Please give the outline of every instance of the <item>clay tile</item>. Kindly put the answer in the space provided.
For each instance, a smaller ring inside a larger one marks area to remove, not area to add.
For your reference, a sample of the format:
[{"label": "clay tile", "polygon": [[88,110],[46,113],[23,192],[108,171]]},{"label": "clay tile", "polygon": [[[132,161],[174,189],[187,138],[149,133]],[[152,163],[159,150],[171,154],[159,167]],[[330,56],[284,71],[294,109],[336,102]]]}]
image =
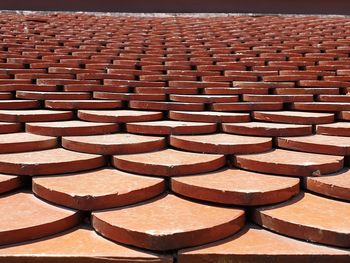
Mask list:
[{"label": "clay tile", "polygon": [[[155,250],[168,250],[203,244],[209,242],[217,240],[237,232],[244,225],[244,211],[240,209],[228,208],[224,208],[200,204],[185,200],[172,195],[166,195],[148,202],[115,210],[96,212],[92,213],[92,224],[95,230],[104,236],[115,241],[140,247]],[[206,230],[211,228],[211,232]]]},{"label": "clay tile", "polygon": [[272,259],[278,259],[284,262],[292,262],[305,260],[305,258],[314,259],[318,262],[326,263],[330,258],[339,262],[347,262],[350,251],[342,249],[319,245],[301,241],[271,232],[255,225],[247,224],[241,231],[229,238],[203,246],[180,250],[178,256],[178,263],[200,263],[205,261],[218,262],[240,261],[251,262],[268,262]]},{"label": "clay tile", "polygon": [[192,174],[211,171],[222,167],[225,163],[225,159],[223,155],[205,154],[191,153],[182,151],[178,151],[170,149],[160,151],[128,155],[117,155],[113,156],[113,165],[119,169],[137,173],[158,176],[172,176]]},{"label": "clay tile", "polygon": [[131,248],[115,243],[104,238],[88,227],[84,226],[80,226],[64,232],[34,241],[13,246],[2,247],[0,251],[0,260],[11,262],[12,260],[23,261],[31,263],[38,262],[38,258],[44,258],[45,262],[50,262],[65,260],[70,260],[67,258],[71,258],[76,262],[84,262],[88,261],[92,262],[105,261],[134,262],[140,262],[169,263],[173,262],[172,257],[165,255],[159,255],[145,251]]},{"label": "clay tile", "polygon": [[0,197],[0,209],[2,217],[0,224],[0,245],[15,243],[29,240],[54,234],[68,229],[78,224],[80,220],[80,215],[78,211],[58,207],[49,204],[36,197],[31,193],[27,192],[16,192]]},{"label": "clay tile", "polygon": [[182,195],[201,200],[226,204],[232,204],[249,206],[258,205],[265,205],[271,203],[275,203],[287,200],[299,192],[299,179],[268,175],[235,169],[227,169],[193,176],[173,177],[171,180],[171,187],[173,191]]},{"label": "clay tile", "polygon": [[[256,209],[254,215],[254,220],[261,225],[276,232],[293,237],[310,241],[344,247],[349,247],[350,243],[349,234],[350,204],[343,202],[333,200],[307,193],[302,193],[288,201],[278,205]],[[341,217],[337,216],[341,213]]]},{"label": "clay tile", "polygon": [[33,192],[40,197],[54,203],[81,210],[95,210],[127,205],[148,199],[157,195],[163,192],[165,185],[163,180],[158,178],[146,177],[123,172],[113,169],[104,168],[102,169],[77,173],[43,177],[37,177],[33,178]]},{"label": "clay tile", "polygon": [[280,149],[274,149],[274,150],[264,153],[242,155],[238,155],[234,158],[234,162],[237,167],[254,171],[274,174],[278,174],[294,176],[317,176],[330,173],[335,172],[343,168],[344,158],[341,156],[325,155],[284,150]]}]

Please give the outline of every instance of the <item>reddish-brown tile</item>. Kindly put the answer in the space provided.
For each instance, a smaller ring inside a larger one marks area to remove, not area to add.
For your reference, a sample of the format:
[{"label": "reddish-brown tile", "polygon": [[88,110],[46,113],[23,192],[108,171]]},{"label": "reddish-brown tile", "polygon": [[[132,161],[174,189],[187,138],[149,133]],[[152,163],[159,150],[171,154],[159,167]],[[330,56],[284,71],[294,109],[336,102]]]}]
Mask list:
[{"label": "reddish-brown tile", "polygon": [[81,152],[100,154],[106,155],[121,154],[127,154],[149,152],[160,150],[166,147],[165,137],[160,137],[137,135],[125,133],[118,133],[116,134],[101,135],[89,136],[65,137],[62,138],[62,146],[70,150]]},{"label": "reddish-brown tile", "polygon": [[117,155],[113,156],[113,165],[117,168],[131,172],[156,176],[173,176],[193,174],[212,171],[220,168],[225,165],[225,159],[223,155],[205,154],[191,153],[182,151],[178,151],[170,149],[148,153],[146,153],[127,155]]},{"label": "reddish-brown tile", "polygon": [[243,101],[252,102],[304,102],[308,102],[313,101],[313,95],[271,95],[273,94],[266,95],[244,94],[243,97]]},{"label": "reddish-brown tile", "polygon": [[82,120],[96,122],[120,122],[122,123],[131,122],[154,121],[161,120],[163,116],[162,112],[147,111],[125,110],[115,110],[117,111],[110,110],[106,111],[102,110],[97,111],[91,110],[78,110],[78,117]]},{"label": "reddish-brown tile", "polygon": [[72,136],[87,135],[106,134],[116,132],[120,129],[117,123],[100,123],[88,122],[76,120],[69,120],[71,121],[49,122],[40,122],[26,123],[26,132],[42,135],[55,136]]},{"label": "reddish-brown tile", "polygon": [[291,94],[289,95],[298,94],[311,94],[315,95],[320,94],[332,94],[329,96],[338,95],[339,93],[339,88],[304,88],[298,87],[296,88],[275,88],[274,90],[274,94],[280,94],[278,95],[287,94]]},{"label": "reddish-brown tile", "polygon": [[321,134],[335,136],[350,136],[350,122],[338,122],[334,123],[318,125],[316,127],[316,132],[317,134]]},{"label": "reddish-brown tile", "polygon": [[10,92],[0,92],[0,100],[9,100],[13,99],[13,94]]},{"label": "reddish-brown tile", "polygon": [[81,210],[95,210],[127,205],[145,200],[155,196],[163,192],[165,187],[164,181],[159,178],[146,177],[123,172],[115,169],[102,169],[78,173],[53,176],[33,177],[33,192],[40,197],[51,202],[61,205]]},{"label": "reddish-brown tile", "polygon": [[338,172],[319,177],[306,177],[304,181],[305,187],[309,190],[323,195],[332,197],[348,201],[350,201],[350,173],[348,167]]},{"label": "reddish-brown tile", "polygon": [[22,181],[20,176],[17,176],[5,174],[0,174],[0,193],[4,193],[20,187],[21,187],[23,182]]},{"label": "reddish-brown tile", "polygon": [[319,95],[317,98],[318,101],[325,102],[350,102],[350,97],[349,95],[343,96],[345,95]]},{"label": "reddish-brown tile", "polygon": [[234,95],[229,96],[225,95],[170,95],[169,99],[172,101],[182,102],[197,103],[222,103],[235,102],[239,101],[239,97]]},{"label": "reddish-brown tile", "polygon": [[144,94],[128,93],[124,93],[104,92],[96,92],[96,90],[93,94],[94,99],[101,99],[105,100],[108,99],[126,101],[132,100],[149,101],[165,101],[167,97],[163,94]]},{"label": "reddish-brown tile", "polygon": [[327,154],[344,156],[342,155],[350,155],[350,137],[330,136],[316,134],[316,135],[305,136],[299,137],[282,137],[277,139],[277,145],[282,148],[299,151],[306,152]]},{"label": "reddish-brown tile", "polygon": [[346,111],[350,110],[350,103],[340,102],[296,102],[292,104],[291,108],[295,110],[308,111],[314,111],[329,112],[334,111],[332,112],[342,111]]},{"label": "reddish-brown tile", "polygon": [[89,99],[91,98],[91,94],[86,92],[54,92],[34,91],[17,91],[16,94],[16,98],[24,99],[45,100],[84,100]]},{"label": "reddish-brown tile", "polygon": [[325,113],[307,112],[293,111],[289,111],[263,112],[257,111],[252,113],[255,120],[271,122],[285,123],[296,124],[315,124],[332,123],[334,120],[334,113]]},{"label": "reddish-brown tile", "polygon": [[261,111],[269,111],[282,110],[283,108],[283,104],[279,102],[237,102],[235,103],[216,103],[212,104],[212,109],[215,111]]},{"label": "reddish-brown tile", "polygon": [[199,111],[204,110],[204,104],[200,103],[195,103],[175,102],[168,102],[148,101],[135,101],[133,100],[129,102],[129,106],[131,109],[152,110],[157,110],[157,111],[162,110],[166,110],[195,111]]},{"label": "reddish-brown tile", "polygon": [[56,147],[58,143],[57,138],[53,137],[44,136],[27,133],[13,133],[9,134],[0,134],[0,154],[6,153],[25,152],[42,150],[54,148]]},{"label": "reddish-brown tile", "polygon": [[181,121],[204,122],[213,122],[217,123],[226,122],[247,122],[251,119],[249,113],[245,113],[223,112],[201,111],[198,112],[190,111],[189,112],[183,111],[169,111],[169,118],[173,120]]},{"label": "reddish-brown tile", "polygon": [[343,168],[344,157],[338,156],[298,152],[278,149],[273,150],[265,153],[242,155],[235,156],[234,160],[235,166],[245,169],[259,172],[295,176],[317,176],[330,173],[335,172]]},{"label": "reddish-brown tile", "polygon": [[22,125],[20,123],[4,122],[0,122],[0,134],[5,133],[11,133],[18,132],[22,131]]},{"label": "reddish-brown tile", "polygon": [[[257,88],[259,89],[252,87],[236,88],[232,88],[226,87],[228,88],[205,88],[204,90],[204,94],[221,95],[230,95],[249,94],[268,94],[268,88]],[[260,82],[258,83],[263,83],[261,82]]]},{"label": "reddish-brown tile", "polygon": [[8,122],[8,121],[13,122],[31,122],[52,121],[58,121],[71,120],[73,117],[73,113],[70,111],[58,111],[39,109],[37,110],[0,110],[0,120]]},{"label": "reddish-brown tile", "polygon": [[122,102],[118,100],[46,100],[45,103],[45,107],[51,109],[114,109],[121,108],[122,106]]},{"label": "reddish-brown tile", "polygon": [[201,135],[179,136],[170,136],[170,145],[177,148],[188,151],[209,153],[222,154],[233,154],[254,153],[267,151],[271,149],[272,145],[272,138],[261,138],[257,137],[236,135],[221,133],[217,133],[212,135]]},{"label": "reddish-brown tile", "polygon": [[37,198],[32,194],[28,192],[16,192],[0,197],[0,213],[2,216],[0,223],[0,245],[15,243],[34,239],[54,234],[68,229],[78,224],[80,220],[79,212],[51,205]]},{"label": "reddish-brown tile", "polygon": [[235,233],[244,225],[244,211],[240,209],[215,207],[196,203],[182,199],[172,195],[168,195],[137,205],[108,211],[94,212],[92,215],[92,224],[96,231],[110,239],[126,244],[130,244],[139,247],[155,250],[167,250],[176,249],[203,244],[223,238]]},{"label": "reddish-brown tile", "polygon": [[312,125],[304,125],[279,123],[257,122],[249,122],[245,123],[222,123],[222,130],[227,133],[247,135],[264,136],[269,136],[267,137],[276,136],[296,136],[307,135],[312,134]]},{"label": "reddish-brown tile", "polygon": [[218,126],[214,123],[199,122],[195,122],[173,121],[163,120],[161,121],[143,122],[139,122],[127,123],[126,127],[128,132],[132,133],[141,134],[161,135],[176,134],[199,134],[214,133]]},{"label": "reddish-brown tile", "polygon": [[350,227],[348,223],[350,220],[350,204],[321,197],[307,193],[302,193],[290,200],[281,204],[256,209],[254,215],[254,220],[261,225],[276,232],[293,237],[315,242],[337,246],[346,247],[350,247]]},{"label": "reddish-brown tile", "polygon": [[0,172],[11,174],[24,175],[38,175],[62,173],[81,171],[95,168],[103,166],[105,162],[104,156],[81,153],[79,153],[58,148],[59,149],[52,149],[39,151],[19,153],[3,154],[0,155]]},{"label": "reddish-brown tile", "polygon": [[[197,217],[204,221],[211,216],[220,219],[220,213],[195,215],[190,206],[173,209],[165,205],[160,213],[142,204],[124,207],[161,193],[175,191],[185,199],[198,199],[202,206],[215,202],[218,209],[238,205],[247,210],[250,218],[255,208],[264,209],[263,205],[279,202],[281,206],[290,204],[288,199],[298,192],[298,176],[302,177],[304,191],[316,193],[328,202],[325,209],[312,200],[295,212],[287,210],[288,218],[301,218],[285,228],[292,233],[306,233],[300,238],[309,239],[310,229],[326,240],[329,232],[318,227],[328,222],[331,238],[342,236],[330,245],[335,246],[349,240],[349,231],[342,228],[338,233],[334,226],[342,226],[346,209],[334,200],[339,199],[349,204],[348,168],[342,168],[349,163],[348,152],[350,89],[349,40],[346,36],[350,31],[347,17],[292,16],[284,17],[279,16],[169,17],[110,16],[89,14],[49,13],[44,14],[3,12],[0,16],[0,171],[0,192],[9,191],[16,187],[28,189],[34,180],[27,175],[34,175],[41,194],[53,208],[55,202],[85,210],[122,206],[112,212],[136,207],[149,208],[141,221],[138,214],[131,218],[125,214],[125,221],[134,219],[136,223],[160,225],[166,230],[180,230],[181,240],[174,232],[168,236],[165,245],[175,248],[171,253],[175,261],[179,260],[177,247],[172,244],[193,246],[197,240],[203,245],[218,238],[215,225],[195,232]],[[316,261],[342,261],[344,257],[325,249],[313,250],[308,243],[297,243],[265,231],[263,236],[253,235],[250,243],[238,238],[233,252],[217,251],[217,256],[193,257],[195,261],[307,262]],[[20,254],[19,260],[9,254],[0,261],[72,262],[139,261],[162,261],[164,257],[110,256],[107,251],[89,255],[84,248],[68,248],[64,245],[80,246],[79,240],[64,244],[63,234],[52,238],[61,242],[61,248],[37,256]],[[162,234],[142,229],[149,248],[161,246]],[[108,168],[111,164],[136,174],[129,174]],[[84,224],[91,225],[88,212],[84,212]],[[106,170],[119,174],[108,181]],[[48,148],[65,146],[73,151]],[[135,244],[142,245],[143,239],[136,237]],[[99,166],[101,170],[82,172]],[[268,222],[271,226],[277,221],[269,218]],[[29,247],[42,242],[28,242]],[[239,164],[244,170],[232,169]],[[103,203],[101,207],[93,206],[97,202]],[[113,187],[111,194],[103,192]],[[31,133],[24,133],[26,125]],[[48,138],[46,134],[62,138]],[[144,135],[162,135],[157,138]],[[255,151],[265,152],[246,155]],[[173,150],[174,146],[185,150]],[[148,217],[158,219],[151,222]]]},{"label": "reddish-brown tile", "polygon": [[339,112],[339,118],[342,120],[348,120],[346,121],[350,120],[350,111],[343,111]]},{"label": "reddish-brown tile", "polygon": [[198,247],[188,249],[180,250],[178,256],[178,263],[185,263],[220,262],[241,262],[254,263],[252,262],[266,263],[271,261],[288,263],[297,262],[310,263],[313,261],[320,263],[327,263],[330,261],[335,261],[341,263],[347,262],[350,256],[349,250],[342,249],[319,245],[301,241],[276,234],[254,225],[248,225],[233,236],[223,240]]},{"label": "reddish-brown tile", "polygon": [[43,262],[52,263],[60,261],[80,263],[87,262],[92,263],[113,262],[132,262],[137,263],[141,262],[164,263],[173,263],[172,256],[161,255],[126,247],[108,240],[100,236],[96,232],[85,226],[78,227],[55,235],[29,242],[11,246],[2,247],[0,250],[0,261],[9,262],[19,262],[36,263]]},{"label": "reddish-brown tile", "polygon": [[235,169],[227,169],[214,172],[191,176],[175,177],[171,178],[171,189],[175,192],[185,196],[201,200],[213,202],[217,203],[230,204],[249,206],[263,205],[281,202],[287,200],[299,192],[299,179],[278,176],[268,175]]}]

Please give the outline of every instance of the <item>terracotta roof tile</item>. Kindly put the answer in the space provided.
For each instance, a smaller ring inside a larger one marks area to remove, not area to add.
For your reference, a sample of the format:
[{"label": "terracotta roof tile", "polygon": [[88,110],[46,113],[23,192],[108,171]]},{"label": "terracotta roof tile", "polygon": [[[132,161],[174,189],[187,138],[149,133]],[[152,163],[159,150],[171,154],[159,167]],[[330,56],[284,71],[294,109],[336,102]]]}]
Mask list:
[{"label": "terracotta roof tile", "polygon": [[332,123],[319,125],[316,126],[316,133],[319,134],[329,135],[336,136],[350,136],[350,123],[348,122],[336,122]]},{"label": "terracotta roof tile", "polygon": [[350,258],[349,179],[350,82],[349,47],[350,19],[346,17],[322,16],[255,16],[243,15],[155,16],[111,14],[7,12],[0,14],[0,262],[55,262],[62,261],[87,262],[229,262],[233,261],[256,262],[348,262]]},{"label": "terracotta roof tile", "polygon": [[180,250],[178,257],[178,263],[196,263],[205,262],[205,260],[223,262],[231,260],[251,262],[267,262],[274,258],[286,262],[290,262],[304,260],[304,258],[312,259],[318,262],[327,262],[330,260],[335,260],[338,262],[347,262],[349,255],[349,251],[344,249],[334,248],[312,244],[276,234],[254,225],[246,225],[241,231],[229,238],[203,246],[188,249]]},{"label": "terracotta roof tile", "polygon": [[33,192],[40,197],[57,204],[81,210],[93,210],[109,208],[119,206],[123,206],[134,203],[140,202],[155,196],[163,192],[165,187],[164,180],[157,178],[146,177],[123,172],[113,169],[102,169],[78,173],[52,176],[33,177]]},{"label": "terracotta roof tile", "polygon": [[34,110],[0,110],[0,119],[1,121],[12,122],[29,122],[50,121],[60,121],[71,120],[73,117],[73,112],[69,111],[57,111],[41,109],[38,109]]},{"label": "terracotta roof tile", "polygon": [[262,174],[235,169],[227,169],[199,175],[178,177],[172,177],[171,182],[171,189],[175,192],[180,194],[186,196],[201,200],[209,201],[217,203],[241,205],[249,206],[264,205],[271,203],[275,203],[287,200],[299,192],[299,179]]},{"label": "terracotta roof tile", "polygon": [[48,122],[36,122],[26,123],[26,132],[42,135],[55,136],[66,136],[87,135],[104,134],[116,132],[120,129],[117,123],[100,123],[88,122],[76,120],[69,120],[71,121]]},{"label": "terracotta roof tile", "polygon": [[12,175],[4,174],[0,174],[0,193],[4,193],[20,187],[23,185],[23,181],[21,177]]},{"label": "terracotta roof tile", "polygon": [[44,150],[54,148],[56,148],[58,144],[58,141],[56,137],[43,136],[27,133],[13,133],[9,134],[0,134],[0,153],[2,154],[7,153],[24,152]]},{"label": "terracotta roof tile", "polygon": [[308,176],[312,175],[317,176],[324,174],[335,172],[343,168],[344,158],[340,156],[326,155],[317,154],[283,150],[281,149],[274,149],[274,150],[264,153],[241,155],[237,155],[234,159],[235,165],[241,168],[259,172],[296,176]]},{"label": "terracotta roof tile", "polygon": [[158,176],[172,176],[194,174],[215,170],[225,165],[225,159],[223,155],[213,154],[204,154],[192,153],[184,151],[180,151],[169,149],[160,151],[128,155],[113,155],[113,165],[117,168],[131,172],[142,174]]},{"label": "terracotta roof tile", "polygon": [[[244,211],[240,209],[230,208],[224,208],[200,204],[185,200],[172,195],[168,195],[134,206],[122,208],[121,209],[96,212],[92,213],[92,224],[96,231],[105,236],[113,240],[139,247],[155,250],[168,250],[203,244],[212,241],[218,240],[228,236],[238,231],[244,224]],[[213,230],[208,233],[208,228]]]},{"label": "terracotta roof tile", "polygon": [[272,146],[272,142],[271,138],[266,138],[247,136],[236,135],[230,134],[221,133],[217,133],[212,135],[194,135],[184,136],[186,135],[176,136],[172,135],[170,138],[170,145],[177,148],[188,151],[208,153],[221,154],[244,154],[251,153],[264,152],[270,150]]},{"label": "terracotta roof tile", "polygon": [[[350,204],[321,197],[307,193],[301,193],[301,194],[282,204],[256,209],[254,215],[254,220],[259,224],[274,231],[290,236],[310,241],[333,245],[343,247],[349,247],[349,228]],[[342,217],[335,216],[340,213]],[[332,219],[328,220],[331,214]]]},{"label": "terracotta roof tile", "polygon": [[197,122],[176,121],[166,120],[161,121],[145,122],[138,122],[128,123],[126,126],[127,131],[131,133],[142,134],[160,135],[179,134],[201,134],[212,133],[217,130],[217,126],[215,123]]},{"label": "terracotta roof tile", "polygon": [[100,236],[93,230],[85,226],[80,226],[55,235],[33,241],[32,242],[22,243],[15,246],[8,246],[0,250],[0,259],[9,262],[13,259],[32,263],[37,262],[38,258],[43,258],[47,262],[54,262],[58,260],[68,260],[68,258],[73,258],[76,262],[108,260],[106,261],[132,262],[171,263],[173,259],[169,256],[165,256],[127,247],[113,242]]},{"label": "terracotta roof tile", "polygon": [[[90,136],[62,137],[62,146],[67,149],[80,152],[99,154],[107,155],[120,154],[131,154],[138,153],[155,151],[160,150],[166,147],[166,142],[164,137],[147,136],[124,133],[119,133],[115,134],[100,135]],[[1,145],[1,134],[0,136],[0,147]]]},{"label": "terracotta roof tile", "polygon": [[255,122],[248,122],[244,123],[223,123],[222,126],[223,131],[227,133],[247,135],[264,136],[272,137],[277,136],[295,136],[308,135],[312,133],[312,127],[313,126],[309,125],[289,124],[281,123]]},{"label": "terracotta roof tile", "polygon": [[21,175],[40,175],[62,173],[86,170],[102,166],[105,164],[104,156],[81,153],[65,150],[61,148],[53,149],[39,151],[18,153],[4,154],[0,154],[0,172]]},{"label": "terracotta roof tile", "polygon": [[316,134],[316,135],[305,136],[297,137],[282,137],[278,138],[277,143],[279,147],[287,149],[300,151],[305,152],[309,152],[327,154],[344,156],[342,155],[350,155],[350,137],[330,136]]},{"label": "terracotta roof tile", "polygon": [[349,170],[350,169],[346,168],[338,172],[330,174],[320,177],[306,177],[305,182],[305,187],[309,190],[327,196],[334,197],[340,199],[350,201],[350,175]]},{"label": "terracotta roof tile", "polygon": [[21,242],[38,238],[63,231],[73,227],[80,222],[80,216],[78,211],[53,206],[35,197],[32,193],[26,192],[18,192],[5,195],[0,198],[0,210],[3,219],[0,224],[0,243],[1,245]]}]

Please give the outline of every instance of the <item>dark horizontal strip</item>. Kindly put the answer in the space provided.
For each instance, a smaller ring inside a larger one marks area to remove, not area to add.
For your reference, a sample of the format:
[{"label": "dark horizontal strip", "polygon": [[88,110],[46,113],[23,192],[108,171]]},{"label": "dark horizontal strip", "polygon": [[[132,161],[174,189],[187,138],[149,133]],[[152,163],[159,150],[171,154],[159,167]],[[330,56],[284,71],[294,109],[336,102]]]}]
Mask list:
[{"label": "dark horizontal strip", "polygon": [[335,14],[350,15],[350,5],[348,0],[295,0],[291,1],[275,0],[206,0],[146,0],[73,0],[48,1],[46,0],[0,0],[0,9],[5,10],[21,10],[54,11],[84,11],[107,12],[151,12],[155,13],[160,12],[194,13],[207,12],[242,13],[269,13],[292,14]]}]

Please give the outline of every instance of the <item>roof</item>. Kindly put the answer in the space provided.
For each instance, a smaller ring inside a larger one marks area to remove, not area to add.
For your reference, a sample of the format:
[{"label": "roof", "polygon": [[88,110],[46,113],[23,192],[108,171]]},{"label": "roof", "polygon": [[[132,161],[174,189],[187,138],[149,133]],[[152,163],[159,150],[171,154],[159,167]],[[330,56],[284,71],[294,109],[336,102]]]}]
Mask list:
[{"label": "roof", "polygon": [[20,13],[2,12],[0,19],[0,262],[56,262],[64,259],[68,262],[242,262],[330,262],[350,262],[350,172],[348,168],[350,144],[350,37],[350,19],[345,17],[307,16],[271,16],[181,17],[99,16],[81,13]]}]

